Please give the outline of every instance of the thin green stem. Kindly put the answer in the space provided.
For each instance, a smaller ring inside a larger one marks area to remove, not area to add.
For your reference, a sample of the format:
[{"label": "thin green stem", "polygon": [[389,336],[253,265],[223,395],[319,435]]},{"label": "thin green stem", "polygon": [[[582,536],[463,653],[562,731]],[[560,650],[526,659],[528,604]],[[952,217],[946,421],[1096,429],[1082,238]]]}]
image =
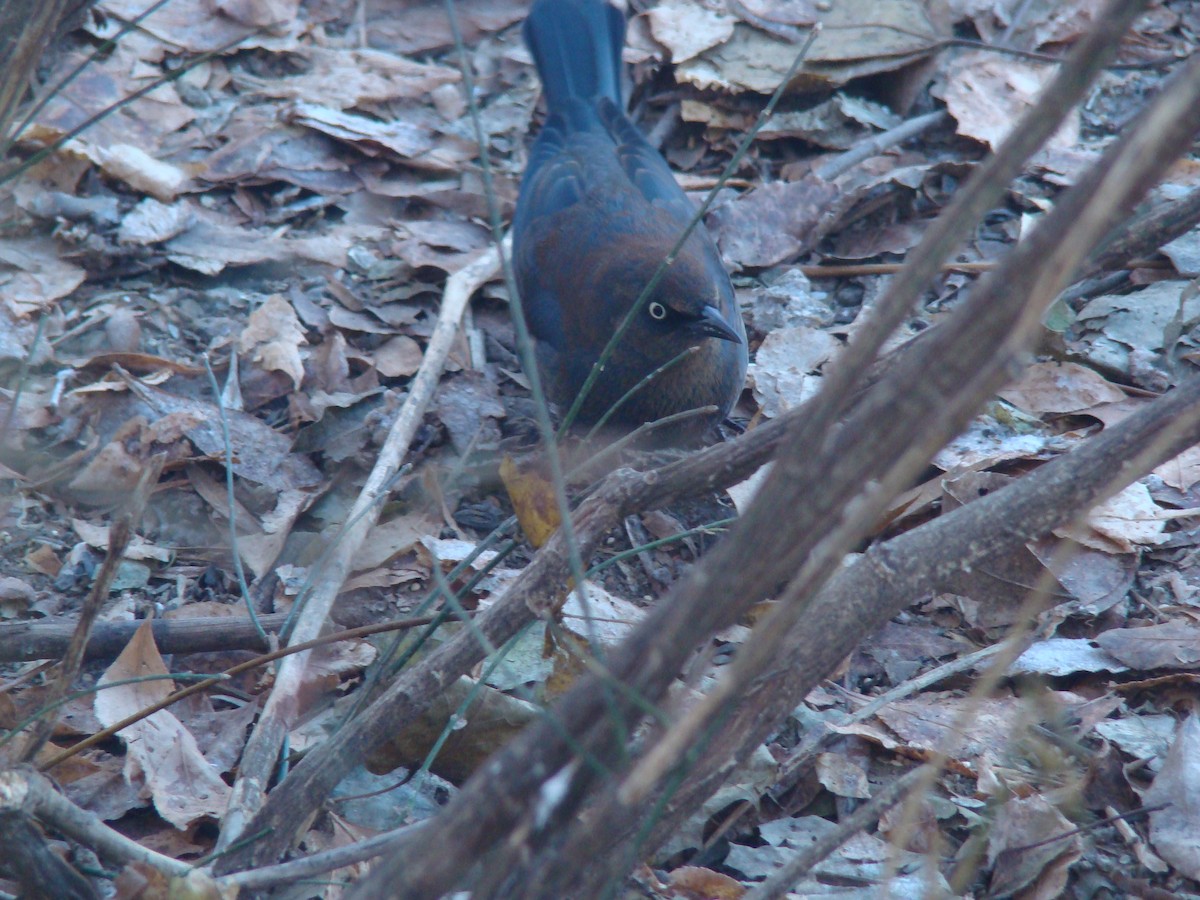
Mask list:
[{"label": "thin green stem", "polygon": [[72,701],[107,689],[142,683],[162,680],[185,681],[224,680],[230,676],[189,673],[169,673],[134,677],[99,683],[91,687],[70,693],[36,710],[0,737],[0,747],[4,746],[31,724],[64,705]]},{"label": "thin green stem", "polygon": [[641,379],[610,407],[589,431],[586,440],[589,440],[596,435],[611,418],[630,398],[656,378],[660,374],[698,352],[699,347],[693,346],[686,349]]},{"label": "thin green stem", "polygon": [[586,573],[589,578],[619,562],[651,550],[695,536],[704,535],[710,535],[737,521],[737,516],[732,516],[699,526],[619,552],[594,566]]},{"label": "thin green stem", "polygon": [[[269,640],[265,630],[260,621],[252,599],[240,556],[237,532],[237,502],[235,492],[232,441],[227,412],[219,386],[207,352],[203,354],[204,366],[217,408],[222,431],[223,439],[228,515],[230,548],[237,580],[244,604],[253,627],[261,640],[269,646]],[[235,377],[236,369],[231,366],[230,377]]]}]

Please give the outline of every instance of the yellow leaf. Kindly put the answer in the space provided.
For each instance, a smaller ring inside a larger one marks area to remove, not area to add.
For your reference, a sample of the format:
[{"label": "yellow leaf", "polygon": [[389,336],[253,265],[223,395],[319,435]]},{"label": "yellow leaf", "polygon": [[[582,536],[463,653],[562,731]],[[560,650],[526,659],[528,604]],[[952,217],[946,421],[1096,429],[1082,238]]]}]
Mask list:
[{"label": "yellow leaf", "polygon": [[506,454],[501,463],[500,473],[523,531],[532,546],[539,549],[559,527],[560,521],[553,485],[535,467],[527,465],[523,467]]}]

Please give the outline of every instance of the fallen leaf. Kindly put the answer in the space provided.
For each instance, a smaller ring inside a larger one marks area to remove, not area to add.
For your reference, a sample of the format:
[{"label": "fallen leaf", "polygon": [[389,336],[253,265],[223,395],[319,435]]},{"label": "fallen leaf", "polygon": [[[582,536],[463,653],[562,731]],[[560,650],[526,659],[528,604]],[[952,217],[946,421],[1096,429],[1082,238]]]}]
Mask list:
[{"label": "fallen leaf", "polygon": [[1190,669],[1200,662],[1200,626],[1180,621],[1176,621],[1139,628],[1117,628],[1103,632],[1095,638],[1096,644],[1106,652],[1138,672],[1156,669]]},{"label": "fallen leaf", "polygon": [[290,377],[295,388],[299,390],[304,378],[304,367],[300,347],[308,343],[304,329],[292,307],[281,294],[271,294],[266,302],[251,314],[245,328],[239,338],[238,346],[241,353],[248,354],[267,371],[282,371]]},{"label": "fallen leaf", "polygon": [[838,351],[841,345],[837,338],[826,331],[802,326],[796,326],[773,331],[764,339],[755,356],[755,362],[749,366],[748,375],[757,401],[768,418],[774,418],[802,404],[819,390],[821,379],[819,371]]},{"label": "fallen leaf", "polygon": [[507,454],[501,462],[500,474],[525,536],[535,548],[542,546],[559,527],[560,517],[552,483],[539,471],[530,467],[521,467]]},{"label": "fallen leaf", "polygon": [[1021,409],[1032,414],[1055,413],[1071,413],[1085,411],[1102,404],[1120,402],[1127,398],[1125,392],[1091,369],[1074,363],[1043,362],[1030,365],[1023,372],[1017,383],[1001,391],[999,396]]},{"label": "fallen leaf", "polygon": [[1145,484],[1135,482],[1113,497],[1088,512],[1085,527],[1072,526],[1056,529],[1055,534],[1075,540],[1087,547],[1117,553],[1130,553],[1142,546],[1153,546],[1165,540],[1164,528],[1166,517],[1153,501]]},{"label": "fallen leaf", "polygon": [[1108,672],[1117,673],[1129,671],[1129,667],[1089,639],[1050,638],[1036,642],[1019,656],[1009,668],[1009,675],[1037,674],[1049,677],[1064,677],[1080,673]]},{"label": "fallen leaf", "polygon": [[53,239],[47,236],[28,238],[7,238],[0,242],[0,301],[13,317],[20,320],[43,309],[52,302],[68,295],[82,284],[86,276],[83,269],[60,258]]},{"label": "fallen leaf", "polygon": [[700,866],[683,866],[673,870],[670,874],[670,888],[673,896],[681,900],[738,900],[746,894],[746,887],[730,876]]},{"label": "fallen leaf", "polygon": [[1006,800],[997,812],[988,835],[988,861],[992,869],[989,887],[991,896],[1010,896],[1017,893],[1030,900],[1052,900],[1061,896],[1066,887],[1069,867],[1083,857],[1083,843],[1075,825],[1041,796],[1036,794],[1026,798],[1014,797]]},{"label": "fallen leaf", "polygon": [[1150,840],[1158,854],[1178,869],[1181,874],[1192,879],[1200,879],[1200,842],[1195,838],[1200,832],[1200,722],[1195,715],[1190,715],[1180,724],[1163,766],[1143,798],[1146,807],[1165,806],[1150,813]]},{"label": "fallen leaf", "polygon": [[[979,141],[994,149],[1033,105],[1053,73],[1047,66],[1010,58],[1002,59],[989,51],[965,51],[948,64],[940,85],[934,88],[934,94],[945,101],[948,110],[958,123],[959,133]],[[1071,148],[1080,142],[1080,126],[1078,110],[1072,110],[1049,141],[1051,148]]]},{"label": "fallen leaf", "polygon": [[[142,784],[149,792],[158,813],[181,831],[202,817],[217,818],[224,814],[231,790],[201,753],[194,737],[172,712],[164,709],[118,732],[126,745],[125,777],[132,784]],[[104,726],[110,726],[168,696],[174,689],[173,683],[166,678],[122,685],[97,692],[94,702],[95,713]],[[154,643],[150,622],[146,620],[122,652],[100,679],[100,684],[153,675],[167,675],[168,671]]]},{"label": "fallen leaf", "polygon": [[405,335],[399,335],[390,339],[372,353],[375,366],[381,374],[388,378],[407,377],[416,373],[423,359],[423,353],[419,344],[413,339]]},{"label": "fallen leaf", "polygon": [[665,0],[646,13],[652,36],[669,51],[672,63],[677,65],[727,40],[733,35],[735,19],[731,16],[721,14],[684,0]]}]

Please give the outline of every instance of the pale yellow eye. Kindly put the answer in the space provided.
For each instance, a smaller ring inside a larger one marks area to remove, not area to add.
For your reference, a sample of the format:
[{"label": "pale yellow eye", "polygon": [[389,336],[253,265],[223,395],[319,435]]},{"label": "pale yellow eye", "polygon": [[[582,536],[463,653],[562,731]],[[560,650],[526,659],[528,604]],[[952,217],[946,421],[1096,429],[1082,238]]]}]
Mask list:
[{"label": "pale yellow eye", "polygon": [[649,304],[647,308],[649,314],[653,319],[661,321],[667,317],[667,308],[661,303],[654,301]]}]

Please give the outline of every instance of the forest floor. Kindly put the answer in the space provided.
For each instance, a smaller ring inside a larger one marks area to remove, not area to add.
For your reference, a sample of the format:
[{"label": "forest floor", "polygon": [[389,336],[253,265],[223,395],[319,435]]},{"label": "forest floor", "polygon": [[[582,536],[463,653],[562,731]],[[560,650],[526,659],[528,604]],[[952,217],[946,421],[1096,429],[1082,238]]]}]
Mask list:
[{"label": "forest floor", "polygon": [[[45,53],[30,118],[0,171],[0,730],[19,729],[62,690],[54,676],[123,511],[135,500],[134,533],[100,600],[88,658],[33,756],[73,804],[165,858],[193,862],[215,851],[249,733],[278,682],[270,666],[253,667],[74,754],[60,754],[189,683],[175,675],[218,674],[266,650],[246,610],[240,578],[273,633],[306,595],[407,409],[416,417],[332,606],[329,630],[412,620],[448,609],[465,619],[500,595],[537,551],[520,536],[496,558],[489,537],[522,501],[500,460],[527,451],[534,420],[488,223],[493,205],[507,223],[540,111],[538,83],[520,37],[524,0],[468,0],[455,4],[491,170],[486,182],[446,6],[421,0],[369,10],[350,0],[247,0],[221,12],[174,0],[135,24],[144,0],[103,0]],[[906,896],[1115,897],[1200,896],[1200,450],[1193,449],[1133,484],[1078,523],[913,604],[842,663],[712,802],[622,885],[631,897],[738,897],[917,763],[941,752],[947,759],[918,809],[893,805],[793,885],[791,896]],[[1045,4],[840,0],[827,11],[805,2],[635,2],[627,47],[633,114],[697,201],[720,187],[707,222],[733,275],[750,339],[751,371],[733,422],[752,428],[804,403],[926,228],[1032,102],[1103,5],[1097,0]],[[1039,354],[892,507],[869,540],[893,536],[1020,477],[1105,430],[1192,375],[1200,342],[1200,230],[1194,229],[1064,294],[1047,317]],[[435,816],[477,767],[566,688],[579,668],[578,649],[533,627],[473,672],[477,692],[440,698],[422,723],[344,780],[296,845],[311,854]],[[1117,58],[927,292],[894,345],[937,326],[1123,130],[1200,39],[1200,6],[1167,0],[1140,18]],[[752,500],[752,484],[628,518],[585,565],[598,635],[581,625],[578,599],[565,607],[566,629],[618,643]],[[328,643],[308,657],[287,723],[287,755],[298,761],[358,707],[398,639],[386,632]],[[826,26],[776,112],[723,186],[716,179],[785,73],[814,19]],[[483,271],[444,359],[431,357],[452,276]],[[751,632],[752,619],[715,637],[695,686],[702,691]],[[1200,189],[1200,165],[1182,160],[1145,204],[1170,204]],[[1026,642],[986,698],[972,693],[996,648],[1015,632]],[[354,863],[295,896],[339,897],[367,864]],[[102,866],[125,898],[154,861]],[[1052,601],[1031,618],[1028,593],[1048,576]],[[149,618],[176,625],[155,636],[134,629]],[[63,80],[106,39],[117,38],[72,79]],[[438,592],[450,573],[455,611]],[[459,622],[420,638],[437,645]]]}]

